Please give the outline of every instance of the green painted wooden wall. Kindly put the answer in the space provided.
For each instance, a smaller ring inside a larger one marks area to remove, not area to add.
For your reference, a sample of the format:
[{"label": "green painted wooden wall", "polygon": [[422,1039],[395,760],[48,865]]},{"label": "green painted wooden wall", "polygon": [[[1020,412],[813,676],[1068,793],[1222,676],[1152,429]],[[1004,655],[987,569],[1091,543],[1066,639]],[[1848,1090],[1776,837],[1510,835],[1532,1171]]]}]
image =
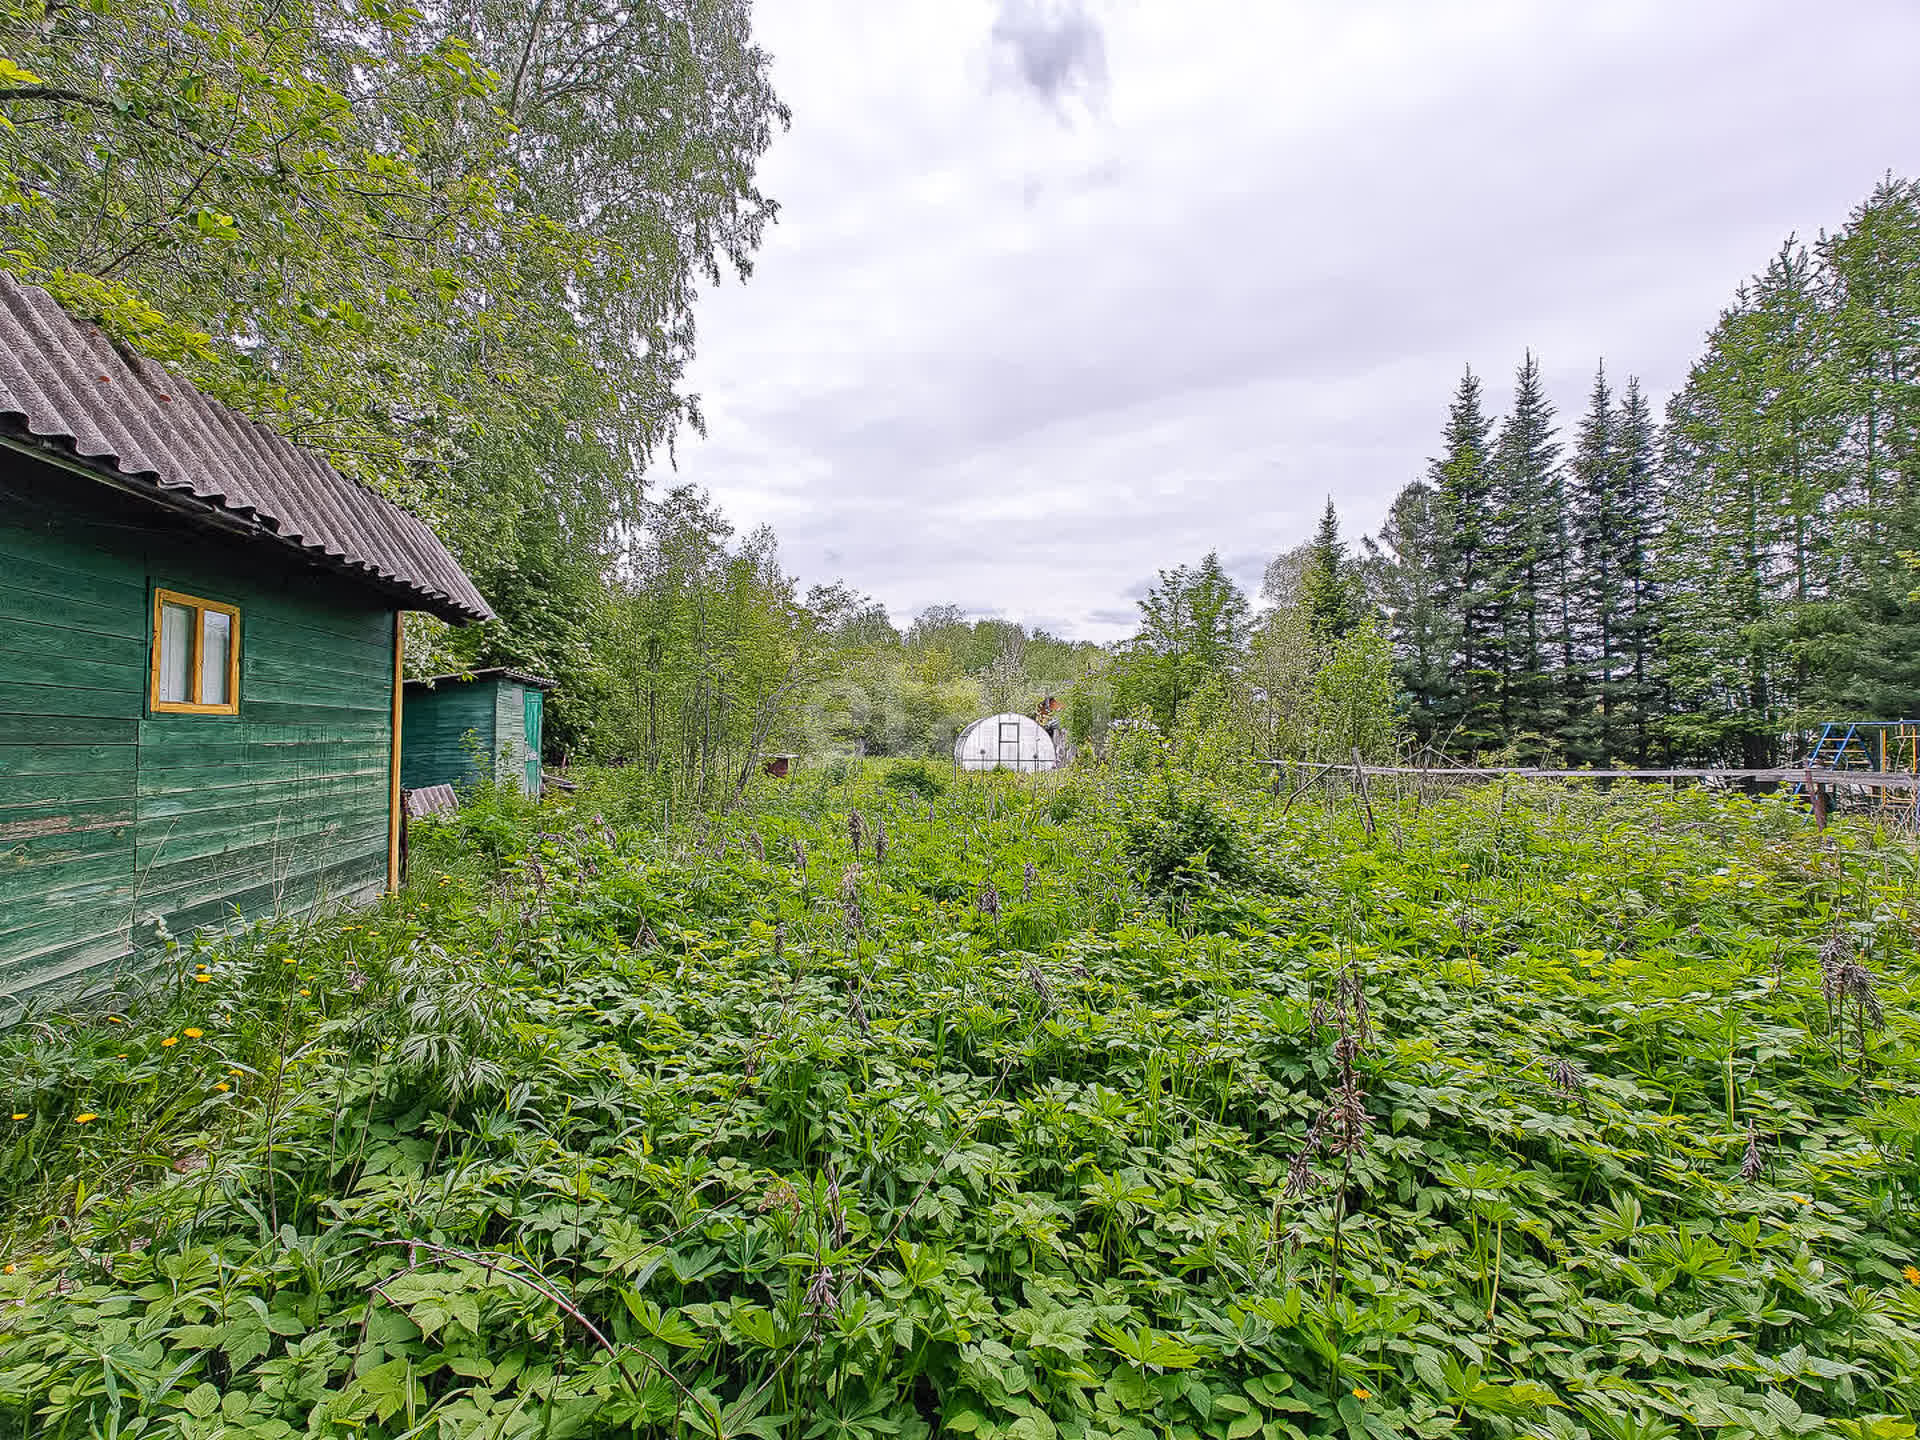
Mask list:
[{"label": "green painted wooden wall", "polygon": [[[387,882],[394,616],[389,601],[327,575],[290,568],[276,546],[211,537],[85,480],[0,451],[0,1010],[30,994],[54,998],[105,979],[115,961],[150,951],[162,935],[375,895]],[[238,715],[149,715],[147,706],[151,593],[159,586],[240,607],[240,699]]]},{"label": "green painted wooden wall", "polygon": [[415,684],[405,686],[403,705],[402,785],[410,789],[440,784],[468,787],[479,778],[478,756],[492,757],[501,780],[514,779],[525,791],[524,764],[527,755],[523,684],[498,677],[482,677],[470,680],[443,679],[430,688]]},{"label": "green painted wooden wall", "polygon": [[443,681],[430,689],[415,685],[404,688],[401,763],[402,785],[411,790],[444,783],[466,788],[479,779],[481,760],[496,753],[495,685],[488,681]]}]

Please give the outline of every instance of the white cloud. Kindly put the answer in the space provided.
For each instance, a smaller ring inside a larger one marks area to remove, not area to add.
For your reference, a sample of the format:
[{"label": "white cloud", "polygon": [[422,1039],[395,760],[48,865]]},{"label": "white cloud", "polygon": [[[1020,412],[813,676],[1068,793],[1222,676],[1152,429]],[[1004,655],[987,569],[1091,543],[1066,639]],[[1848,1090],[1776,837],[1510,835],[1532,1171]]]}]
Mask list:
[{"label": "white cloud", "polygon": [[[763,180],[784,207],[750,282],[708,296],[693,379],[709,414],[710,438],[682,444],[681,477],[709,486],[738,524],[773,523],[791,564],[812,580],[836,570],[904,617],[937,600],[1038,617],[1096,639],[1123,633],[1127,600],[1154,571],[1215,549],[1244,561],[1297,544],[1331,492],[1354,531],[1375,527],[1394,491],[1421,470],[1460,366],[1472,361],[1498,398],[1524,347],[1539,350],[1564,411],[1577,411],[1595,358],[1670,390],[1728,294],[1791,231],[1836,225],[1882,171],[1920,166],[1920,111],[1907,82],[1920,8],[1862,2],[1808,19],[1786,3],[1455,4],[1162,0],[763,0],[757,21],[795,125],[767,158]],[[1033,43],[1009,60],[1010,22]]]}]

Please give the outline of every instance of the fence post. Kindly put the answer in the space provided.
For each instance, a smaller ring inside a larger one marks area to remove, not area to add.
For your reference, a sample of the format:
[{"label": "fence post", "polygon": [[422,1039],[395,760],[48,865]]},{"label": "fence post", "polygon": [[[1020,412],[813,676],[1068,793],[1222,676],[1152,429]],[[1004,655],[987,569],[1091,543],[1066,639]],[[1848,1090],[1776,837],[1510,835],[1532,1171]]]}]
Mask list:
[{"label": "fence post", "polygon": [[1353,768],[1356,786],[1363,804],[1363,811],[1367,833],[1370,839],[1375,836],[1375,819],[1371,808],[1370,797],[1362,763],[1361,752],[1357,746],[1352,749]]},{"label": "fence post", "polygon": [[1812,809],[1817,828],[1823,831],[1827,821],[1828,811],[1827,798],[1822,788],[1814,783],[1811,766],[1805,769],[1805,785],[1811,800]]}]

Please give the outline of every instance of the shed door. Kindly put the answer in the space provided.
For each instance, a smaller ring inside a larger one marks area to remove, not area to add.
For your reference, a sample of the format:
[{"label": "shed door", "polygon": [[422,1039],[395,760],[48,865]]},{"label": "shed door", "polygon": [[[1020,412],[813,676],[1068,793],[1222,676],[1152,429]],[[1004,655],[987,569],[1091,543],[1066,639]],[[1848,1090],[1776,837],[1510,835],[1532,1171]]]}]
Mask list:
[{"label": "shed door", "polygon": [[524,742],[527,753],[525,765],[525,789],[528,794],[538,795],[540,791],[542,738],[543,692],[531,687],[524,689]]}]

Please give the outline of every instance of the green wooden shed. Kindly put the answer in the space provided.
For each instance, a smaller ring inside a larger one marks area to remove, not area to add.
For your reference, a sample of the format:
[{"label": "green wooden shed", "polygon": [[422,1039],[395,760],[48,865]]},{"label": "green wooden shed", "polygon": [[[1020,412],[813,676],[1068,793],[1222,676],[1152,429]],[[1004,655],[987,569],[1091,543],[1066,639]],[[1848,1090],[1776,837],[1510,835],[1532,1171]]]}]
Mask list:
[{"label": "green wooden shed", "polygon": [[492,612],[438,540],[419,520],[268,429],[211,402],[158,365],[126,352],[37,289],[0,276],[0,863],[0,1015],[32,996],[59,1000],[105,983],[121,961],[198,927],[367,899],[398,882],[401,611],[420,609],[463,624]]},{"label": "green wooden shed", "polygon": [[482,778],[484,762],[490,762],[500,780],[512,780],[525,794],[539,795],[545,693],[557,687],[555,681],[508,668],[492,667],[461,674],[406,680],[404,687],[401,785],[408,791],[446,783],[464,789]]}]

